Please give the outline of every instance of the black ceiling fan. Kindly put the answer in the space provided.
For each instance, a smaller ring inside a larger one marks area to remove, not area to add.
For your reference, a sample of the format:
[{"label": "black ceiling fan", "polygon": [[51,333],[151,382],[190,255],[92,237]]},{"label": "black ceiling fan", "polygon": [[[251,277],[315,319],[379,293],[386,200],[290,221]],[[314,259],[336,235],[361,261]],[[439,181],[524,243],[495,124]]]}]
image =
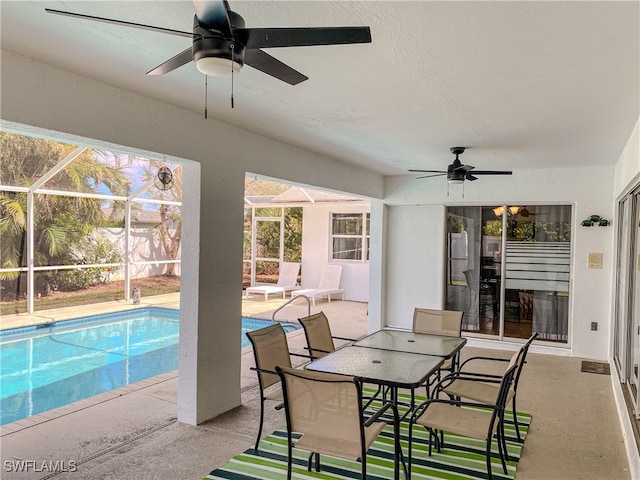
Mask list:
[{"label": "black ceiling fan", "polygon": [[188,32],[130,22],[50,9],[44,9],[49,13],[137,28],[191,38],[193,42],[191,46],[148,72],[149,75],[165,74],[194,60],[198,70],[207,75],[229,75],[237,72],[246,64],[291,85],[295,85],[309,78],[268,54],[260,49],[266,48],[365,43],[371,43],[370,27],[365,26],[288,28],[246,28],[242,17],[231,10],[226,0],[193,0],[195,11],[192,32]]},{"label": "black ceiling fan", "polygon": [[408,170],[411,172],[426,173],[431,173],[434,175],[429,175],[417,177],[419,179],[446,175],[449,183],[454,183],[458,184],[462,183],[466,180],[472,181],[477,180],[476,175],[512,175],[512,171],[482,170],[475,170],[474,166],[462,164],[458,156],[465,151],[466,147],[451,147],[450,150],[455,156],[455,160],[448,167],[446,171],[412,169]]}]

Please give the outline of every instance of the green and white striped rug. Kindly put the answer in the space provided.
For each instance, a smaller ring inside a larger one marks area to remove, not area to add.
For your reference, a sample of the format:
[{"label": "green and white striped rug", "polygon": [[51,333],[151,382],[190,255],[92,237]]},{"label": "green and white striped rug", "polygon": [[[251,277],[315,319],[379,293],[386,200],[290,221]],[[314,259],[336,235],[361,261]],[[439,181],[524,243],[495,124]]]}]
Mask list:
[{"label": "green and white striped rug", "polygon": [[[412,471],[412,479],[422,480],[427,479],[487,479],[485,449],[483,442],[445,432],[445,446],[440,454],[434,449],[431,457],[428,456],[428,432],[419,426],[414,429],[414,437]],[[266,479],[280,480],[286,478],[287,464],[287,440],[286,429],[279,429],[263,439],[257,451],[251,448],[233,458],[221,467],[211,472],[205,479],[229,479],[233,480]],[[308,452],[294,448],[293,479],[346,479],[359,478],[361,469],[358,462],[341,459],[321,454],[321,472],[307,472]],[[394,450],[393,427],[388,425],[367,453],[367,480],[385,480],[393,478],[394,468]],[[493,478],[499,480],[514,479],[517,465],[523,445],[517,440],[511,412],[507,412],[505,420],[505,430],[510,461],[507,462],[508,474],[504,475],[498,453],[497,443],[493,442],[492,454]],[[530,414],[518,412],[521,437],[525,438],[532,418]],[[408,450],[408,426],[406,422],[401,423],[401,442],[405,456]]]}]

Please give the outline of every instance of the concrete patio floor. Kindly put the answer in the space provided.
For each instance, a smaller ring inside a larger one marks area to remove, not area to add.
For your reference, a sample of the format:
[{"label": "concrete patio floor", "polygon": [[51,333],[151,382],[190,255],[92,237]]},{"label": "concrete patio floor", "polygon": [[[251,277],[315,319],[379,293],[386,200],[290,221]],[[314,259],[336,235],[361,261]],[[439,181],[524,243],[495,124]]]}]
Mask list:
[{"label": "concrete patio floor", "polygon": [[[2,427],[0,441],[3,479],[200,479],[232,457],[253,445],[259,417],[259,394],[255,373],[249,370],[254,361],[249,347],[242,351],[242,406],[199,426],[186,425],[176,422],[177,378],[176,371]],[[517,480],[612,479],[631,479],[624,440],[614,398],[611,376],[580,372],[582,359],[530,353],[520,383],[518,397],[520,410],[532,413],[533,420],[516,473]],[[353,338],[365,335],[367,304],[347,301],[317,302],[312,312],[323,310],[330,320],[334,334]],[[243,315],[271,319],[271,312],[282,303],[282,298],[264,302],[257,296],[243,302]],[[302,301],[285,308],[278,315],[277,319],[292,320],[307,314],[307,305]],[[284,414],[268,408],[265,420],[264,435],[284,425]],[[510,352],[464,347],[463,359],[471,355],[510,356]],[[305,343],[302,329],[287,335],[291,350],[303,352]],[[65,466],[76,466],[76,472],[53,473],[42,469],[43,462],[57,462]],[[9,471],[18,459],[33,461],[35,465],[23,472]],[[146,304],[176,305],[176,298],[143,298]]]}]

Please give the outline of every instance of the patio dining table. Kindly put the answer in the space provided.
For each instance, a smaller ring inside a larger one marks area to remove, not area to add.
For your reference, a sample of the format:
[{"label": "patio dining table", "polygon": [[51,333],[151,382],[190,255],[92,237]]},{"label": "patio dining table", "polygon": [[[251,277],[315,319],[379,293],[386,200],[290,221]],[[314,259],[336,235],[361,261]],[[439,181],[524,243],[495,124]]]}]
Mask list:
[{"label": "patio dining table", "polygon": [[467,338],[430,334],[418,333],[402,330],[382,329],[371,334],[354,343],[353,346],[381,349],[437,356],[446,359],[455,357],[462,348],[467,343]]},{"label": "patio dining table", "polygon": [[[424,384],[427,378],[439,369],[444,361],[444,357],[388,349],[374,348],[359,346],[348,346],[330,353],[323,357],[307,364],[306,369],[323,372],[345,375],[359,378],[362,382],[375,384],[390,388],[389,400],[382,399],[396,406],[398,389],[403,388],[414,390]],[[400,470],[399,462],[401,458],[406,479],[408,475],[400,443],[399,429],[400,423],[400,417],[394,407],[395,467],[394,478],[399,480]]]},{"label": "patio dining table", "polygon": [[460,351],[467,341],[466,338],[432,334],[419,333],[403,330],[383,329],[375,332],[354,343],[355,346],[393,350],[437,356],[452,360],[452,367],[454,371],[457,366]]}]

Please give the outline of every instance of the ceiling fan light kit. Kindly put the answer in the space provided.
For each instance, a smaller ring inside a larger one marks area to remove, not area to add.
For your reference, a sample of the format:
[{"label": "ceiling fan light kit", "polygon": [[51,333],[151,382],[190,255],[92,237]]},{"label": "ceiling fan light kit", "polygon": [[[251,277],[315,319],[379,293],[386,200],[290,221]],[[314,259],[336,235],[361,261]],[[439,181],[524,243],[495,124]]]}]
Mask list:
[{"label": "ceiling fan light kit", "polygon": [[202,73],[206,75],[218,77],[225,77],[231,75],[232,73],[237,74],[243,66],[236,61],[231,61],[231,59],[203,56],[195,60],[197,69]]}]

